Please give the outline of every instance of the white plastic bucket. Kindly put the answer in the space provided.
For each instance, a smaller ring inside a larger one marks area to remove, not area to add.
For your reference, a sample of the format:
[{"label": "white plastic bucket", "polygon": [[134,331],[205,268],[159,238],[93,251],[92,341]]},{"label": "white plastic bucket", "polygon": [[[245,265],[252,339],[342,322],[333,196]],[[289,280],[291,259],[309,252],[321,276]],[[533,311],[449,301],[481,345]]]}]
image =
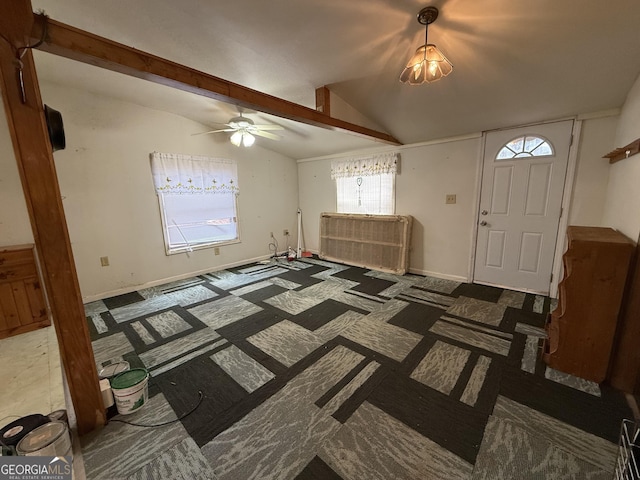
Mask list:
[{"label": "white plastic bucket", "polygon": [[148,401],[148,381],[149,375],[146,369],[139,368],[123,372],[117,375],[111,379],[111,386],[116,406],[119,414],[127,415],[133,413],[143,406]]}]

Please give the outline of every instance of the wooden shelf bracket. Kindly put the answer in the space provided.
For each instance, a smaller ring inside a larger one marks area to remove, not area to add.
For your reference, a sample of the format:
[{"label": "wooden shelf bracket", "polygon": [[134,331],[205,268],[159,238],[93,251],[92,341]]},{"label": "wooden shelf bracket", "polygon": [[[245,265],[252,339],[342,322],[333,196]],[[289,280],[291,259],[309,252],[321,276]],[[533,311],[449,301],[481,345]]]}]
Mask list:
[{"label": "wooden shelf bracket", "polygon": [[640,152],[640,138],[634,141],[623,147],[617,148],[611,152],[603,156],[603,158],[609,158],[609,163],[612,164],[624,159],[628,158]]}]

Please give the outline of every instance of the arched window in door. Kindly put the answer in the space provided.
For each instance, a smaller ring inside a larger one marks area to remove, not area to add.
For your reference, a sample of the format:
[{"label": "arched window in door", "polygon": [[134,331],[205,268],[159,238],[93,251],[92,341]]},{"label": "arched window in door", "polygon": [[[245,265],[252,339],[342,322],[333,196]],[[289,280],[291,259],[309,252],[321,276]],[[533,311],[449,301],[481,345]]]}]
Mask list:
[{"label": "arched window in door", "polygon": [[554,153],[553,148],[549,141],[541,137],[533,135],[527,135],[518,137],[510,141],[503,146],[496,157],[496,160],[507,160],[515,158],[532,157],[541,157],[552,156]]}]

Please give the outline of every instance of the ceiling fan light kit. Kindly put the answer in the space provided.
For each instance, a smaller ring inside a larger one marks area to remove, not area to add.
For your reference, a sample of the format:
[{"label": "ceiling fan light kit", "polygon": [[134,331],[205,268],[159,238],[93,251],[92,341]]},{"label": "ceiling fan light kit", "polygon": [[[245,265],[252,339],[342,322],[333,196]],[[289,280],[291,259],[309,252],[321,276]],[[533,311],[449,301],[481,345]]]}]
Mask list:
[{"label": "ceiling fan light kit", "polygon": [[417,15],[417,19],[420,24],[425,25],[425,44],[419,47],[409,61],[400,76],[400,81],[412,85],[418,85],[424,83],[432,83],[450,74],[453,70],[453,66],[440,50],[433,44],[428,44],[428,26],[436,20],[439,12],[436,7],[430,6],[422,9]]},{"label": "ceiling fan light kit", "polygon": [[238,130],[232,134],[230,138],[230,142],[234,145],[238,147],[242,146],[249,147],[253,145],[255,141],[255,137],[251,133]]},{"label": "ceiling fan light kit", "polygon": [[242,146],[247,147],[251,147],[255,142],[257,136],[263,137],[272,140],[280,140],[279,136],[268,132],[268,130],[285,130],[282,126],[274,124],[267,124],[257,125],[249,118],[243,117],[241,112],[240,115],[231,119],[224,125],[230,128],[214,130],[195,134],[193,135],[198,135],[225,132],[233,132],[230,138],[230,142],[234,145],[238,147]]},{"label": "ceiling fan light kit", "polygon": [[251,119],[243,117],[244,116],[240,115],[229,120],[228,124],[231,128],[238,129],[246,129],[254,125],[254,123]]}]

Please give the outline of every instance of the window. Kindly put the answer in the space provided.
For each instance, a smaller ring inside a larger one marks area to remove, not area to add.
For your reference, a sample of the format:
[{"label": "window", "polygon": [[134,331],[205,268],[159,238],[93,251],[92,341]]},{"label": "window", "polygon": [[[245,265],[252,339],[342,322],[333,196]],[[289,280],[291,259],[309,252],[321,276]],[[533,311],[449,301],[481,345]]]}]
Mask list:
[{"label": "window", "polygon": [[152,153],[151,162],[154,182],[159,202],[166,250],[167,254],[177,253],[224,244],[239,242],[239,235],[237,217],[237,195],[239,194],[236,163],[232,160],[161,153]]},{"label": "window", "polygon": [[392,174],[381,174],[358,177],[345,177],[336,179],[337,197],[337,213],[384,214],[391,214],[395,213],[394,203],[395,197],[395,176]]},{"label": "window", "polygon": [[336,180],[337,203],[337,213],[375,214],[395,214],[395,177],[399,160],[397,154],[384,154],[355,159],[332,162],[331,170],[332,178]]},{"label": "window", "polygon": [[502,147],[495,160],[506,160],[514,158],[550,156],[553,155],[553,150],[551,144],[543,138],[536,136],[523,136],[512,140]]}]

